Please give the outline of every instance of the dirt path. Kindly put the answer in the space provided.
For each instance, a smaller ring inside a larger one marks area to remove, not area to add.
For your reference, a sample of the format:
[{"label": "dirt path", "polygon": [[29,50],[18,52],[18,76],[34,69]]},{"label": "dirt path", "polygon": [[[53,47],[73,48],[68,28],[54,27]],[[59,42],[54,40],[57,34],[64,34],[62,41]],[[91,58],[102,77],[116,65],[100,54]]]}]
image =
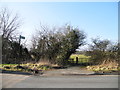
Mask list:
[{"label": "dirt path", "polygon": [[94,72],[93,71],[89,71],[85,69],[81,68],[77,66],[73,67],[71,67],[64,69],[60,69],[49,71],[44,72],[43,76],[49,76],[53,75],[51,76],[56,75],[54,76],[58,75],[56,76],[61,75],[85,75],[94,74]]}]

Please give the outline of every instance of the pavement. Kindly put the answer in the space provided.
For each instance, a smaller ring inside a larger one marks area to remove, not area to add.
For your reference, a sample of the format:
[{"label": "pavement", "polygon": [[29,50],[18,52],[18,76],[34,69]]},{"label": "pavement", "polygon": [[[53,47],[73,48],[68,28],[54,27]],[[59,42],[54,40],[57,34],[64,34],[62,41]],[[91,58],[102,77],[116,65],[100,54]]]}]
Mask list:
[{"label": "pavement", "polygon": [[5,73],[7,74],[3,73],[5,74],[1,74],[0,75],[2,75],[2,88],[118,88],[118,75],[94,75],[94,72],[85,70],[86,69],[82,69],[79,67],[70,67],[72,68],[62,69],[54,70],[50,71],[46,71],[43,75],[35,75],[37,76],[31,75],[25,75],[11,74]]}]

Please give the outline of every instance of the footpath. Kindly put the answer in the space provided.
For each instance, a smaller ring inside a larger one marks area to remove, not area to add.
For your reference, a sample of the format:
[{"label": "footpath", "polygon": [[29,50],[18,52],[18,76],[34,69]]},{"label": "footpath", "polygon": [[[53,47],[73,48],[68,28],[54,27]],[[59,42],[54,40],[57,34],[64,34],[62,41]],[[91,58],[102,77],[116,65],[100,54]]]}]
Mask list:
[{"label": "footpath", "polygon": [[86,70],[86,69],[78,67],[79,66],[73,66],[75,67],[71,67],[64,69],[57,69],[49,71],[45,71],[42,76],[52,76],[65,75],[91,75],[95,74],[95,72]]}]

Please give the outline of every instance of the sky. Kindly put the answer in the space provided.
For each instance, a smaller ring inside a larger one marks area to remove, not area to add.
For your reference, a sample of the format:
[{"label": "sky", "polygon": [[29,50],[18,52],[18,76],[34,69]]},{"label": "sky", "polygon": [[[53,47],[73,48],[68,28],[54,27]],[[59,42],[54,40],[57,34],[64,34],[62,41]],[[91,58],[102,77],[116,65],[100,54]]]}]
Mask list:
[{"label": "sky", "polygon": [[90,43],[92,38],[100,37],[102,39],[106,39],[110,40],[114,42],[117,42],[118,38],[118,3],[116,2],[2,2],[1,4],[0,2],[0,7],[6,7],[11,11],[14,13],[17,13],[22,21],[22,24],[20,29],[19,30],[20,34],[26,37],[26,39],[22,41],[24,42],[25,41],[27,45],[27,47],[29,47],[31,42],[31,36],[35,33],[35,29],[38,28],[40,23],[43,25],[54,26],[61,26],[67,23],[71,24],[73,27],[77,27],[81,30],[84,31],[87,37],[86,40],[86,42]]}]

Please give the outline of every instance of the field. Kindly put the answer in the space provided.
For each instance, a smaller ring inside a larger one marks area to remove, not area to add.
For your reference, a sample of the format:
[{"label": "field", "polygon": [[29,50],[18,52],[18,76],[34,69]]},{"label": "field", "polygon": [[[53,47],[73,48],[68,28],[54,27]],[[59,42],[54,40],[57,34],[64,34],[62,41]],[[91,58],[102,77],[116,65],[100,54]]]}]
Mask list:
[{"label": "field", "polygon": [[80,55],[76,54],[72,54],[70,57],[69,61],[71,62],[71,61],[75,63],[76,61],[76,57],[78,57],[78,63],[89,63],[90,61],[90,56]]}]

